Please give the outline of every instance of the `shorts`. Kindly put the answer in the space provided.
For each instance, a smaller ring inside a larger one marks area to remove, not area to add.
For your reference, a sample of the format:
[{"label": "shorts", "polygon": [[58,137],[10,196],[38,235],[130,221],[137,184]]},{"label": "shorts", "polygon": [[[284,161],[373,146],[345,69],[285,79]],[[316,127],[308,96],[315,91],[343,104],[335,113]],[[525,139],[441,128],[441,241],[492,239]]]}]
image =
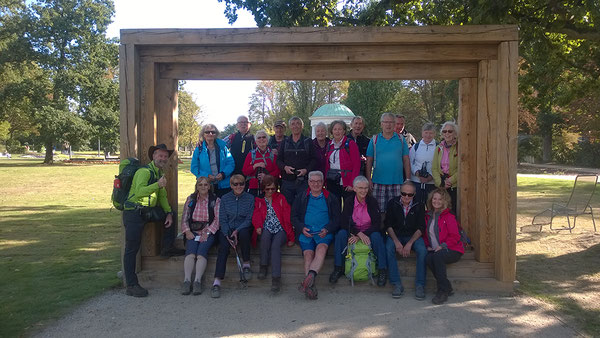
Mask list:
[{"label": "shorts", "polygon": [[388,201],[396,197],[400,196],[401,188],[402,184],[392,184],[388,185],[382,184],[376,184],[376,182],[373,186],[373,195],[376,199],[378,203],[380,210],[382,213],[386,212],[386,209]]},{"label": "shorts", "polygon": [[314,251],[317,245],[320,244],[325,244],[329,246],[330,244],[333,240],[333,235],[328,233],[324,238],[322,238],[318,235],[313,235],[313,237],[311,238],[307,237],[303,234],[300,234],[299,239],[299,243],[302,251],[309,250],[310,250]]},{"label": "shorts", "polygon": [[[185,256],[192,254],[198,256],[202,256],[207,258],[208,252],[215,242],[216,238],[214,234],[210,234],[205,242],[200,242],[193,240],[186,240],[186,249]],[[194,235],[197,235],[194,231]]]}]

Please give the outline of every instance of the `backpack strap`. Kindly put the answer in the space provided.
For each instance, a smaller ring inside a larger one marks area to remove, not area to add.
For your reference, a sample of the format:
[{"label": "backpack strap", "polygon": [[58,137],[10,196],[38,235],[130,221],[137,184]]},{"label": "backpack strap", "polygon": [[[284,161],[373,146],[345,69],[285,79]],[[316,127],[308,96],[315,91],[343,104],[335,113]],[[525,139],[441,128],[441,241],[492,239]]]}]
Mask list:
[{"label": "backpack strap", "polygon": [[212,194],[209,194],[208,212],[209,216],[208,225],[212,224],[215,218],[215,214],[214,210],[216,203],[216,196]]},{"label": "backpack strap", "polygon": [[418,149],[420,142],[418,142],[414,144],[413,147],[415,151],[415,153]]},{"label": "backpack strap", "polygon": [[374,169],[376,165],[376,154],[377,154],[376,150],[376,146],[378,138],[378,134],[374,134],[372,138],[373,146],[373,158],[374,156],[373,165],[372,164],[373,168]]}]

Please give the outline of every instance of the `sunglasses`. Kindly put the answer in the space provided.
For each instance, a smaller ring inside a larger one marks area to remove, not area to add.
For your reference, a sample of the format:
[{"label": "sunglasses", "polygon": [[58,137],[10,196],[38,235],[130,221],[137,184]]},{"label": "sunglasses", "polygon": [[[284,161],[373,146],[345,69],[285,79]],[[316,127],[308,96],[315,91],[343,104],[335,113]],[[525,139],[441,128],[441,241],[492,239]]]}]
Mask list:
[{"label": "sunglasses", "polygon": [[211,130],[204,131],[204,134],[211,134],[215,135],[216,133],[217,132],[212,130]]},{"label": "sunglasses", "polygon": [[266,139],[266,136],[259,136],[257,137],[255,138],[257,139]]},{"label": "sunglasses", "polygon": [[453,133],[453,130],[442,130],[442,133]]},{"label": "sunglasses", "polygon": [[245,186],[245,183],[243,182],[235,182],[237,183],[233,183],[230,185],[238,187],[241,186]]},{"label": "sunglasses", "polygon": [[273,187],[270,188],[264,188],[264,191],[274,191],[277,189]]},{"label": "sunglasses", "polygon": [[401,195],[404,196],[412,197],[416,194],[412,193],[401,192]]}]

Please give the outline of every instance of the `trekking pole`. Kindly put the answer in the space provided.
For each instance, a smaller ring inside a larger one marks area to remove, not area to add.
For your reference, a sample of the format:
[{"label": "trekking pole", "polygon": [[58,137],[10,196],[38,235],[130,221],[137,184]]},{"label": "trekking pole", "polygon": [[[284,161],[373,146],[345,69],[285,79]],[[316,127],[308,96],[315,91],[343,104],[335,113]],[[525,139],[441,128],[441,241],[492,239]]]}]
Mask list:
[{"label": "trekking pole", "polygon": [[227,240],[234,250],[236,256],[236,260],[240,277],[240,283],[242,288],[246,288],[247,286],[247,282],[248,282],[245,277],[243,272],[243,268],[240,257],[239,256],[237,248],[237,245],[235,245],[233,240],[231,240],[227,235]]}]

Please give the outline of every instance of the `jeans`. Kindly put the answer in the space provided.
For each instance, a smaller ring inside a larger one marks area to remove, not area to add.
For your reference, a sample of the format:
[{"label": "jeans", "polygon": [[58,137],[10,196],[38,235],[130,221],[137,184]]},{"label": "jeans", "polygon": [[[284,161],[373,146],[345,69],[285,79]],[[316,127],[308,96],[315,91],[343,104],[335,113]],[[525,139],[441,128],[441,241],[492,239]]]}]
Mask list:
[{"label": "jeans", "polygon": [[281,187],[280,190],[286,199],[289,205],[292,206],[295,198],[298,193],[302,191],[306,191],[308,188],[308,179],[307,177],[303,180],[288,180],[282,179]]},{"label": "jeans", "polygon": [[270,233],[267,229],[263,229],[260,240],[260,265],[267,266],[270,258],[271,264],[272,277],[281,277],[281,251],[283,246],[286,242],[286,235],[285,231],[281,230],[275,234]]},{"label": "jeans", "polygon": [[[411,250],[415,252],[417,256],[415,286],[425,286],[426,280],[426,261],[427,251],[423,238],[418,238],[412,245]],[[386,243],[387,259],[389,276],[389,280],[392,285],[402,285],[396,258],[396,247],[394,242],[391,237],[387,237]],[[399,236],[398,239],[404,246],[411,238],[411,236]]]},{"label": "jeans", "polygon": [[[382,235],[378,232],[373,232],[369,237],[371,241],[371,247],[377,258],[377,269],[387,269],[386,251]],[[344,266],[344,257],[343,253],[348,244],[348,231],[344,229],[340,229],[335,235],[334,252],[334,263],[336,267],[340,267]]]},{"label": "jeans", "polygon": [[447,279],[446,268],[446,264],[457,262],[461,258],[462,254],[460,252],[447,249],[442,249],[435,252],[432,251],[427,254],[426,259],[426,263],[429,268],[433,273],[436,279],[437,283],[437,290],[448,293],[452,290],[451,282]]},{"label": "jeans", "polygon": [[[226,270],[227,259],[229,255],[231,245],[227,239],[225,234],[221,231],[218,232],[219,242],[219,246],[216,265],[215,277],[222,279],[224,278]],[[242,259],[245,263],[250,261],[250,243],[252,231],[252,227],[248,227],[242,229],[238,231],[238,244],[237,244],[240,248]]]}]

